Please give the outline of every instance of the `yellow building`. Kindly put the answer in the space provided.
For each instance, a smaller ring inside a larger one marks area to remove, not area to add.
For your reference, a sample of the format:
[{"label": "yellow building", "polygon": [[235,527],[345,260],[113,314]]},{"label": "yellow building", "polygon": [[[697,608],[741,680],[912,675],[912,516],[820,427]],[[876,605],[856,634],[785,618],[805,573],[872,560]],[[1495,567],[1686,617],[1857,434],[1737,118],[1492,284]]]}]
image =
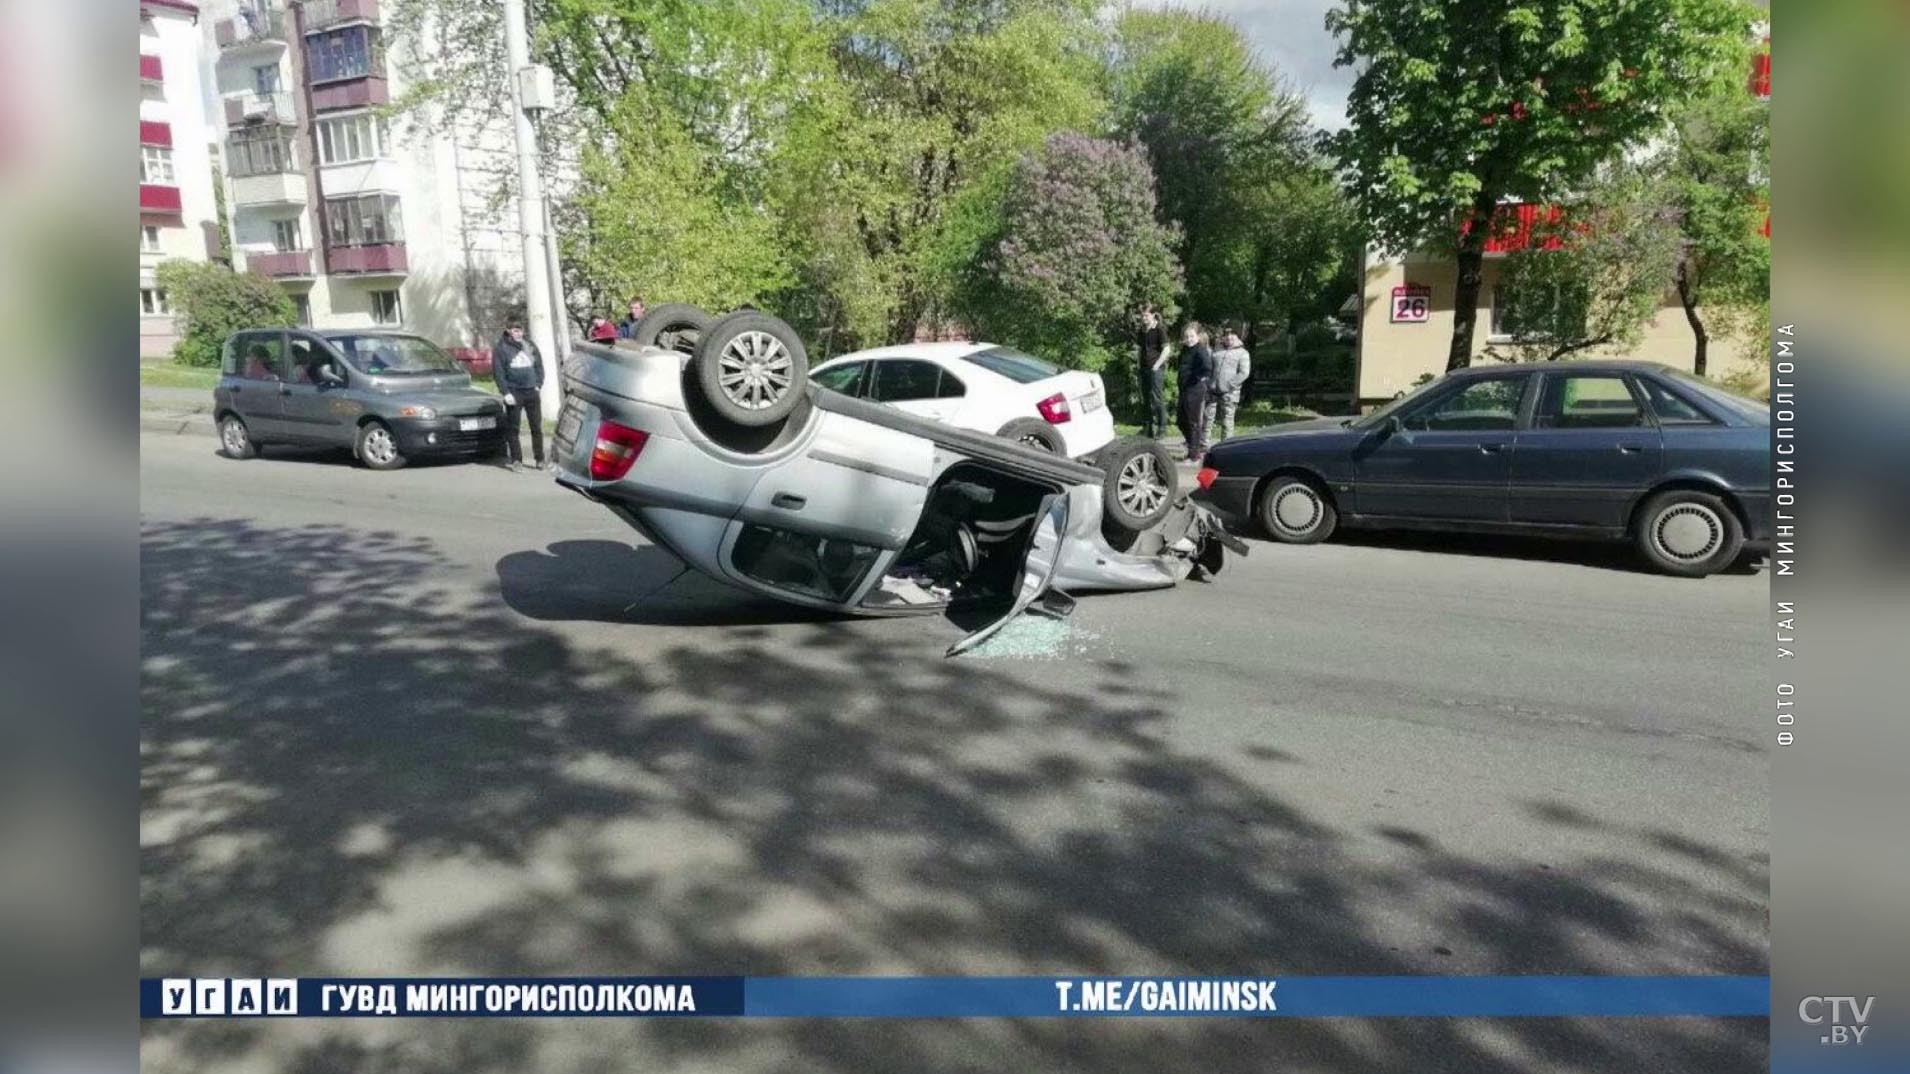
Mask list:
[{"label": "yellow building", "polygon": [[[1444,372],[1453,329],[1457,269],[1453,256],[1409,255],[1402,259],[1387,259],[1369,252],[1364,264],[1356,366],[1356,392],[1362,406],[1382,402],[1410,389],[1423,375]],[[1573,354],[1575,358],[1631,358],[1647,360],[1690,371],[1694,360],[1694,338],[1674,290],[1668,290],[1663,303],[1636,345],[1623,349],[1595,348]],[[1495,333],[1495,299],[1505,254],[1487,252],[1472,347],[1476,362],[1489,344],[1510,339]],[[1752,347],[1740,338],[1717,338],[1714,333],[1707,350],[1707,376],[1724,380],[1755,365]]]}]

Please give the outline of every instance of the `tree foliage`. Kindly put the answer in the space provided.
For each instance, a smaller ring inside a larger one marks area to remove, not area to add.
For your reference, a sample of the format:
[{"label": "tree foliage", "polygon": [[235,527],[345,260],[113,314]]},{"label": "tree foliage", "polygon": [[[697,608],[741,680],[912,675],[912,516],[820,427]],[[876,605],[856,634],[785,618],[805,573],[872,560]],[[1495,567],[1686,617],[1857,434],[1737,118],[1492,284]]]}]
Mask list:
[{"label": "tree foliage", "polygon": [[1611,168],[1561,209],[1556,219],[1535,225],[1530,245],[1507,255],[1497,287],[1503,331],[1512,341],[1490,343],[1488,353],[1496,357],[1525,360],[1555,360],[1575,352],[1601,347],[1623,349],[1635,344],[1664,302],[1682,246],[1677,211],[1663,182],[1629,165]]},{"label": "tree foliage", "polygon": [[1697,90],[1732,80],[1742,89],[1755,10],[1734,0],[1504,0],[1344,0],[1327,15],[1327,26],[1341,38],[1336,64],[1359,69],[1348,102],[1349,126],[1332,139],[1352,194],[1378,239],[1396,251],[1430,247],[1455,251],[1460,280],[1447,367],[1463,366],[1470,360],[1483,253],[1491,213],[1503,198],[1548,202],[1564,197],[1631,146],[1660,131],[1669,110]]},{"label": "tree foliage", "polygon": [[1157,220],[1154,182],[1145,157],[1137,148],[1065,132],[1021,160],[1005,189],[998,231],[988,239],[968,278],[963,312],[986,336],[1018,340],[1056,361],[1082,368],[1098,369],[1106,362],[1105,340],[1118,331],[1144,302],[1169,309],[1181,283],[1172,252],[1177,233]]},{"label": "tree foliage", "polygon": [[174,259],[160,263],[154,272],[157,285],[166,291],[180,330],[173,352],[174,360],[187,366],[216,367],[221,364],[224,342],[233,332],[249,328],[290,325],[296,316],[291,299],[277,283],[257,273],[237,273],[223,264]]}]

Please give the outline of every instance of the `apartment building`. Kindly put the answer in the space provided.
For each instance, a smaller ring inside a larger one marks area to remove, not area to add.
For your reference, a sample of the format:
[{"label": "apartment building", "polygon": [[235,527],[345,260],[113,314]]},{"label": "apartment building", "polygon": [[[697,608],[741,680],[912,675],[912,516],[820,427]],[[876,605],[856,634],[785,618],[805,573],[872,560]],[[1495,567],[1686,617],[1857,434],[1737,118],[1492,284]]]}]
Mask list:
[{"label": "apartment building", "polygon": [[[1364,258],[1357,366],[1357,395],[1362,404],[1380,403],[1409,389],[1425,376],[1443,371],[1454,322],[1458,270],[1451,255],[1416,252],[1399,258],[1371,248]],[[1528,247],[1536,224],[1550,207],[1528,204],[1501,205],[1487,244],[1473,338],[1474,355],[1493,342],[1509,341],[1501,326],[1498,283],[1507,254]],[[1638,343],[1621,354],[1597,347],[1581,353],[1583,358],[1620,357],[1643,359],[1691,371],[1694,361],[1694,339],[1675,291],[1669,289]],[[1706,374],[1726,378],[1753,365],[1758,357],[1742,339],[1711,340]],[[1748,78],[1748,92],[1767,101],[1772,90],[1768,36]]]},{"label": "apartment building", "polygon": [[448,130],[426,130],[411,116],[390,116],[388,106],[401,97],[407,64],[387,37],[379,0],[224,0],[207,23],[215,95],[225,129],[226,182],[236,266],[272,277],[292,296],[300,323],[322,328],[401,327],[453,348],[489,344],[507,308],[521,301],[521,258],[514,202],[498,195],[514,166],[508,113],[460,117]]},{"label": "apartment building", "polygon": [[154,278],[155,266],[168,259],[206,260],[217,251],[217,215],[211,153],[218,134],[205,120],[198,5],[188,0],[141,0],[139,7],[140,132],[139,249],[140,357],[164,357],[177,338],[168,296]]}]

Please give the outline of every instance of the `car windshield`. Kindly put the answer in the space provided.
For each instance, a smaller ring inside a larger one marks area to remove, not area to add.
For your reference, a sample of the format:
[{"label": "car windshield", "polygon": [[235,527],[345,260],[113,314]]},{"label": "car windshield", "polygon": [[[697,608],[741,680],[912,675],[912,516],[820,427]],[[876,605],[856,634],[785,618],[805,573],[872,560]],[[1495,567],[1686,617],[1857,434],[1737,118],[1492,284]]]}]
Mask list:
[{"label": "car windshield", "polygon": [[1006,347],[996,347],[962,356],[964,360],[982,367],[1016,382],[1026,384],[1056,376],[1060,373],[1059,367],[1034,357]]},{"label": "car windshield", "polygon": [[428,341],[418,337],[368,334],[332,336],[329,340],[356,368],[368,374],[438,374],[460,372],[460,367],[449,356]]},{"label": "car windshield", "polygon": [[1438,377],[1387,403],[1353,423],[1353,427],[1364,429],[1377,427],[1412,402],[1420,398],[1444,381],[1444,377]]},{"label": "car windshield", "polygon": [[1729,390],[1710,380],[1677,369],[1669,369],[1665,371],[1682,385],[1706,400],[1749,420],[1755,424],[1768,425],[1770,421],[1770,412],[1767,404]]}]

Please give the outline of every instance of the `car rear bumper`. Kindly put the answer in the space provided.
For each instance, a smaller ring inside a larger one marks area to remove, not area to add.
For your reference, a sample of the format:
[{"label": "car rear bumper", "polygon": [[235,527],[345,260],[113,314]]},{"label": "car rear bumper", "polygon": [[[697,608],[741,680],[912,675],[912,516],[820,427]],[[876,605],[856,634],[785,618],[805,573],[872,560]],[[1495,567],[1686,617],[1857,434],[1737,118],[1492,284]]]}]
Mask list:
[{"label": "car rear bumper", "polygon": [[1205,494],[1205,500],[1219,510],[1243,518],[1251,515],[1253,493],[1258,481],[1256,476],[1221,476],[1216,479]]},{"label": "car rear bumper", "polygon": [[1077,459],[1097,451],[1115,439],[1113,415],[1105,405],[1094,411],[1074,415],[1071,420],[1053,427],[1062,437],[1068,457]]}]

